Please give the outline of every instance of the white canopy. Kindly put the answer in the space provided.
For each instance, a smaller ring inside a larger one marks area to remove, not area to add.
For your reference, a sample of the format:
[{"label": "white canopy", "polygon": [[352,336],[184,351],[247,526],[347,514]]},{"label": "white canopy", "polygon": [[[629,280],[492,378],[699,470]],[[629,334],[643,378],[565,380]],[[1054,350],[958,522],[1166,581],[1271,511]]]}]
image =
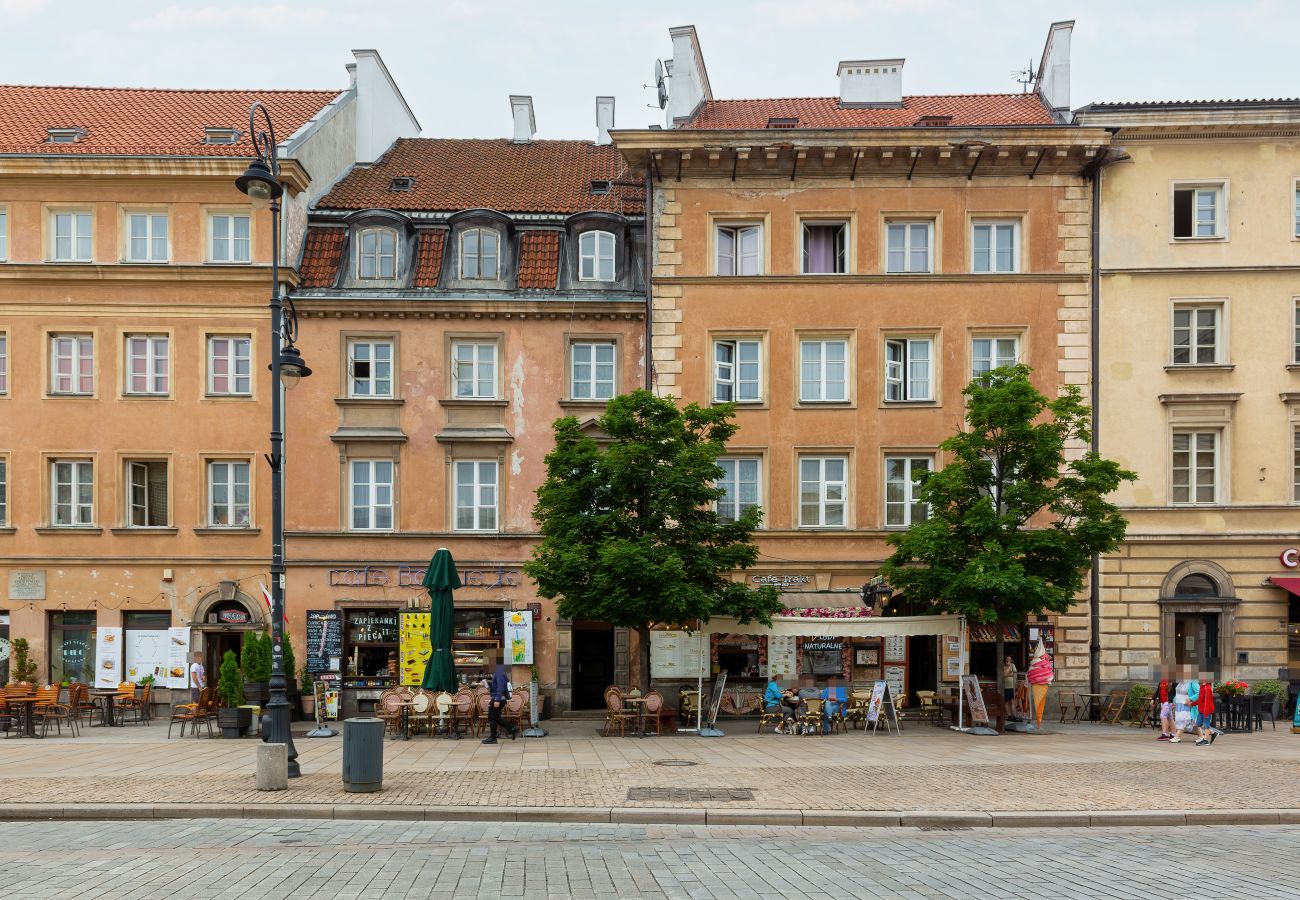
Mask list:
[{"label": "white canopy", "polygon": [[930,635],[961,636],[962,618],[956,615],[935,615],[931,616],[842,618],[773,617],[771,628],[755,622],[742,625],[732,618],[714,617],[700,627],[703,633],[714,633],[799,637],[831,636],[842,637],[884,637]]}]

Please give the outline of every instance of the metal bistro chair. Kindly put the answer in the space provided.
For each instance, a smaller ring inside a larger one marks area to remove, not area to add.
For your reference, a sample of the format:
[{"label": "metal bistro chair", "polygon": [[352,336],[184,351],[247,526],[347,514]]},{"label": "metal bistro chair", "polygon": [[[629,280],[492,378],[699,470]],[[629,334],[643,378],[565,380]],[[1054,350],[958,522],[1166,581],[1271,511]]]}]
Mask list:
[{"label": "metal bistro chair", "polygon": [[850,694],[845,709],[843,717],[846,724],[852,724],[854,728],[865,727],[871,696],[871,691],[854,690]]},{"label": "metal bistro chair", "polygon": [[1072,689],[1058,689],[1057,698],[1060,712],[1059,723],[1067,723],[1067,715],[1070,723],[1078,723],[1084,707],[1077,691]]},{"label": "metal bistro chair", "polygon": [[813,734],[822,735],[825,701],[820,698],[805,698],[802,710],[796,719],[796,727],[801,734],[806,735]]}]

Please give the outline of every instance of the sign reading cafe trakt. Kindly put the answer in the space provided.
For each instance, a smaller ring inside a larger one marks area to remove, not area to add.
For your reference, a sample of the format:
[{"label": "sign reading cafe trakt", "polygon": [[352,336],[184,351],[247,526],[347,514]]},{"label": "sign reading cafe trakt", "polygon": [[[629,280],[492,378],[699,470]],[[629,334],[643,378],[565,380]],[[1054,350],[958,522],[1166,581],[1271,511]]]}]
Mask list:
[{"label": "sign reading cafe trakt", "polygon": [[[391,586],[419,588],[426,572],[426,566],[402,564],[394,570],[381,567],[365,566],[329,570],[329,586],[360,587],[386,587]],[[517,587],[522,583],[521,569],[499,567],[491,569],[466,569],[459,572],[463,585],[467,587],[498,588]]]}]

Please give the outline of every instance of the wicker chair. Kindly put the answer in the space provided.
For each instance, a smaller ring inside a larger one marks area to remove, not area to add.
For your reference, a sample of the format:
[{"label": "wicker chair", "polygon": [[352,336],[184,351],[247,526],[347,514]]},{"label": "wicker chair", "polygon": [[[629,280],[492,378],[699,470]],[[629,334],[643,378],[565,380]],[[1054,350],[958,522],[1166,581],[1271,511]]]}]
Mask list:
[{"label": "wicker chair", "polygon": [[458,736],[462,727],[471,735],[475,726],[475,697],[468,689],[462,689],[453,696],[450,710],[451,716],[448,724],[449,732]]},{"label": "wicker chair", "polygon": [[634,718],[635,714],[626,711],[622,694],[617,687],[611,686],[604,691],[604,698],[606,709],[606,716],[602,733],[606,736],[610,736],[612,731],[616,726],[620,735],[624,735],[627,723]]},{"label": "wicker chair", "polygon": [[385,690],[381,694],[376,705],[375,716],[384,721],[386,730],[390,730],[396,733],[400,726],[402,697],[394,690]]},{"label": "wicker chair", "polygon": [[865,727],[872,692],[854,690],[850,695],[845,707],[843,718],[846,725],[851,724],[856,728]]},{"label": "wicker chair", "polygon": [[825,701],[820,698],[810,697],[805,699],[802,710],[796,718],[796,728],[800,733],[805,735],[812,734],[821,735],[823,730],[824,711]]},{"label": "wicker chair", "polygon": [[507,701],[501,715],[502,722],[507,728],[511,727],[519,729],[524,728],[523,714],[527,704],[527,695],[519,691],[515,691]]},{"label": "wicker chair", "polygon": [[436,709],[433,695],[418,688],[413,694],[411,700],[412,705],[408,715],[409,726],[412,733],[418,733],[422,729],[429,731]]},{"label": "wicker chair", "polygon": [[656,735],[662,735],[662,719],[664,712],[664,698],[657,690],[651,690],[646,694],[643,706],[645,722],[653,724]]}]

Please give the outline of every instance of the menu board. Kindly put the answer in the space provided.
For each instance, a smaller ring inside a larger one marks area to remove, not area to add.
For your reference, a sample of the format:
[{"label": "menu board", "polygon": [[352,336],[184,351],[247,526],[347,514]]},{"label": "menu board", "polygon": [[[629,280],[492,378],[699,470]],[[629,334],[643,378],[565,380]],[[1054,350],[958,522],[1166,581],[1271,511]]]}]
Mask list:
[{"label": "menu board", "polygon": [[884,638],[884,662],[906,662],[906,654],[907,640],[906,636],[888,636]]},{"label": "menu board", "polygon": [[961,673],[961,637],[956,635],[946,635],[941,638],[943,662],[942,679],[946,681],[957,682]]},{"label": "menu board", "polygon": [[[191,630],[188,626],[172,627],[167,630],[166,686],[170,688],[184,689],[189,687],[189,671],[188,664],[191,636]],[[214,680],[209,678],[210,684]]]},{"label": "menu board", "polygon": [[896,697],[905,696],[906,680],[906,674],[905,667],[898,665],[885,665],[883,673],[884,681],[887,682],[891,696]]},{"label": "menu board", "polygon": [[771,678],[784,678],[793,677],[798,674],[797,661],[797,639],[793,636],[784,636],[774,635],[768,637],[768,671]]},{"label": "menu board", "polygon": [[342,644],[342,614],[336,610],[308,610],[306,623],[307,665],[309,673],[334,672],[341,672]]},{"label": "menu board", "polygon": [[124,662],[126,677],[122,680],[137,683],[146,676],[153,676],[156,684],[160,687],[167,661],[168,629],[129,629],[124,632]]},{"label": "menu board", "polygon": [[95,688],[117,688],[123,680],[122,661],[122,628],[117,626],[97,627],[96,651]]},{"label": "menu board", "polygon": [[400,616],[399,637],[399,664],[400,684],[415,687],[421,685],[431,653],[430,631],[431,627],[431,614],[427,612],[404,613]]},{"label": "menu board", "polygon": [[973,675],[966,675],[961,678],[962,689],[971,713],[972,722],[967,724],[973,725],[981,723],[988,724],[989,718],[977,677]]},{"label": "menu board", "polygon": [[534,661],[533,652],[533,613],[529,610],[505,610],[504,614],[504,635],[506,658],[511,665],[532,665]]},{"label": "menu board", "polygon": [[656,630],[651,632],[651,676],[656,679],[695,679],[702,673],[702,635],[698,632]]}]

